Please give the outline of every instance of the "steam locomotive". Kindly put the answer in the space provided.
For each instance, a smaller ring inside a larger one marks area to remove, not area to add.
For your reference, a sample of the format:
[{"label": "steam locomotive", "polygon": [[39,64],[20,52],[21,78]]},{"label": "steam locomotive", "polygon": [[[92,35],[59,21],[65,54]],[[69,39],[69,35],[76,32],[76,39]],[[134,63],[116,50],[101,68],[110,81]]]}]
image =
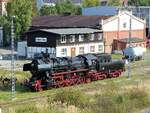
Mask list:
[{"label": "steam locomotive", "polygon": [[101,80],[107,78],[117,77],[120,76],[123,71],[124,71],[125,65],[124,61],[120,60],[114,61],[112,60],[111,55],[102,53],[104,54],[88,54],[80,55],[73,57],[55,57],[51,58],[47,55],[42,54],[42,57],[35,59],[30,63],[26,64],[24,64],[23,69],[23,71],[30,71],[32,75],[32,76],[29,81],[26,81],[25,85],[30,89],[34,91],[39,91],[44,89],[55,88],[63,87],[67,86],[76,85],[74,84],[88,83],[92,81]]}]

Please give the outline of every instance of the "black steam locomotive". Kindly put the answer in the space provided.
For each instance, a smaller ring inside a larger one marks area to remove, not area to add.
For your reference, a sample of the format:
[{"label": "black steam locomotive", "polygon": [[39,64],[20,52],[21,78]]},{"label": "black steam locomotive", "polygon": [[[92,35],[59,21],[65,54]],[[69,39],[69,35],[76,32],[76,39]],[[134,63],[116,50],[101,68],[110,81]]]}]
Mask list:
[{"label": "black steam locomotive", "polygon": [[124,61],[120,60],[114,61],[112,61],[111,55],[107,54],[88,54],[80,55],[73,57],[58,57],[50,58],[48,55],[44,54],[43,54],[41,58],[35,59],[30,63],[26,64],[24,64],[23,69],[23,71],[30,71],[32,75],[32,76],[29,81],[24,84],[32,90],[37,91],[50,88],[56,87],[54,88],[69,86],[77,84],[86,83],[97,80],[99,80],[107,78],[117,77],[121,75],[121,74],[124,70]]}]

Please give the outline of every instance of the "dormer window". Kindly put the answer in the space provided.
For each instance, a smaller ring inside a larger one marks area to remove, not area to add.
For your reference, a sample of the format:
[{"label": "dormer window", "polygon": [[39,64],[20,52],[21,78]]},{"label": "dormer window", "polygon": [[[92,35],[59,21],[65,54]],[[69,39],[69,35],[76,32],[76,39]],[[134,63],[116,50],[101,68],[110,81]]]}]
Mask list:
[{"label": "dormer window", "polygon": [[84,40],[84,35],[79,35],[79,42],[83,42]]},{"label": "dormer window", "polygon": [[66,35],[62,35],[61,38],[61,43],[66,43]]},{"label": "dormer window", "polygon": [[70,35],[70,42],[75,42],[75,35]]}]

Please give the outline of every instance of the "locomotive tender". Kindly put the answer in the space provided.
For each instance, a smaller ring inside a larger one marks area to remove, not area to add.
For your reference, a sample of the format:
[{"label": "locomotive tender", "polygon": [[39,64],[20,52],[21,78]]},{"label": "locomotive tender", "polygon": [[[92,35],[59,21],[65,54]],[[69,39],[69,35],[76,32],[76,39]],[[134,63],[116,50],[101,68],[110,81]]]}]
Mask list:
[{"label": "locomotive tender", "polygon": [[92,81],[101,80],[107,78],[117,77],[121,75],[124,70],[125,66],[125,64],[123,60],[112,61],[111,55],[102,53],[104,54],[88,54],[80,55],[73,57],[58,57],[50,58],[48,54],[43,54],[43,56],[37,59],[34,59],[31,63],[25,64],[24,63],[23,70],[24,71],[30,71],[32,75],[32,76],[29,81],[25,83],[25,85],[34,91],[39,91],[44,89],[64,87],[67,86],[76,85],[74,84],[88,83]]}]

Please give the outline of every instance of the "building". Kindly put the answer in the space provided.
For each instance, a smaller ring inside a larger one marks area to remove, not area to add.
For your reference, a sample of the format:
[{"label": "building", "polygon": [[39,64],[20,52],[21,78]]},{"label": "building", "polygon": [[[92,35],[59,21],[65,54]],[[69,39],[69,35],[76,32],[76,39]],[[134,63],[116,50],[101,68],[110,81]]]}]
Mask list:
[{"label": "building", "polygon": [[[122,10],[122,7],[117,7],[103,6],[99,6],[97,7],[83,8],[82,11],[82,15],[85,16],[91,16],[89,15],[93,16],[96,15],[103,16],[105,15],[110,16],[114,15],[113,16],[117,14],[119,10]],[[150,36],[150,6],[137,6],[139,7],[132,6],[128,6],[128,10],[132,11],[132,14],[137,17],[142,19],[146,19],[146,36]]]},{"label": "building", "polygon": [[85,16],[96,16],[94,15],[103,16],[113,16],[117,14],[118,14],[118,8],[110,6],[100,6],[96,7],[92,7],[86,8],[82,8],[82,15]]},{"label": "building", "polygon": [[[44,5],[55,6],[57,2],[61,1],[59,0],[37,0],[37,8],[39,9]],[[82,4],[82,0],[70,0],[76,5],[77,5],[81,6]]]},{"label": "building", "polygon": [[[101,7],[102,6],[107,6],[108,5],[110,0],[100,0]],[[120,0],[120,3],[123,5],[127,5],[128,1],[129,0]]]},{"label": "building", "polygon": [[137,7],[133,6],[129,6],[128,9],[132,11],[133,15],[136,15],[134,16],[138,17],[142,19],[145,19],[146,21],[146,35],[149,36],[150,36],[150,6],[139,6]]},{"label": "building", "polygon": [[26,34],[27,43],[26,50],[23,51],[27,51],[27,57],[29,58],[33,58],[36,53],[41,53],[41,51],[46,51],[44,50],[48,49],[49,53],[54,54],[59,57],[71,56],[75,56],[80,54],[93,53],[104,53],[103,34],[101,30],[101,20],[109,17],[91,16],[41,16],[43,17],[39,17],[33,18],[32,25],[30,29]]},{"label": "building", "polygon": [[[125,49],[128,45],[130,34],[129,31],[131,31],[131,45],[136,45],[145,46],[145,29],[146,25],[145,21],[133,16],[131,12],[123,11],[119,11],[118,15],[112,16],[47,16],[37,17],[33,18],[32,25],[29,30],[29,31],[25,33],[26,38],[27,42],[26,49],[24,49],[25,53],[28,57],[29,58],[33,58],[35,53],[40,53],[41,51],[45,51],[47,47],[50,54],[51,52],[54,56],[54,54],[59,57],[66,56],[73,56],[81,54],[92,53],[111,53],[116,50],[120,50]],[[22,48],[19,50],[23,52]],[[130,29],[130,23],[132,27]],[[23,46],[23,44],[20,45]]]},{"label": "building", "polygon": [[[127,11],[119,11],[117,15],[104,20],[102,23],[102,27],[103,35],[105,45],[105,52],[110,53],[114,51],[115,50],[121,50],[126,48],[129,42],[129,36],[131,39],[130,38],[131,45],[144,46],[145,46],[146,42],[145,43],[146,35],[145,36],[146,28],[146,22],[143,20],[132,15],[132,13]],[[134,38],[134,42],[132,42],[133,39],[131,38]],[[125,42],[126,39],[126,43],[122,43],[120,42]],[[144,41],[141,41],[142,40]],[[135,43],[137,44],[134,44]]]},{"label": "building", "polygon": [[[122,43],[120,41],[116,41],[116,39],[121,40],[119,39],[123,39],[125,40],[129,38],[130,24],[130,17],[131,19],[131,26],[132,26],[131,30],[132,38],[136,38],[145,39],[146,33],[146,22],[142,19],[138,18],[135,16],[133,16],[131,12],[125,11],[119,11],[119,9],[114,7],[110,7],[106,6],[107,7],[98,7],[86,8],[82,10],[83,12],[81,13],[85,16],[89,16],[92,15],[92,16],[96,15],[103,16],[105,15],[109,16],[113,16],[103,21],[102,26],[103,36],[105,43],[105,52],[107,52],[109,53],[115,50],[120,50],[126,47],[127,43]],[[122,47],[118,46],[120,45],[119,43],[123,44],[122,45]],[[139,39],[135,40],[138,41],[138,40]],[[144,42],[146,41],[144,40],[143,40]],[[118,43],[118,44],[115,43],[119,42]],[[142,43],[141,41],[140,43]],[[125,46],[123,45],[125,44]]]}]

